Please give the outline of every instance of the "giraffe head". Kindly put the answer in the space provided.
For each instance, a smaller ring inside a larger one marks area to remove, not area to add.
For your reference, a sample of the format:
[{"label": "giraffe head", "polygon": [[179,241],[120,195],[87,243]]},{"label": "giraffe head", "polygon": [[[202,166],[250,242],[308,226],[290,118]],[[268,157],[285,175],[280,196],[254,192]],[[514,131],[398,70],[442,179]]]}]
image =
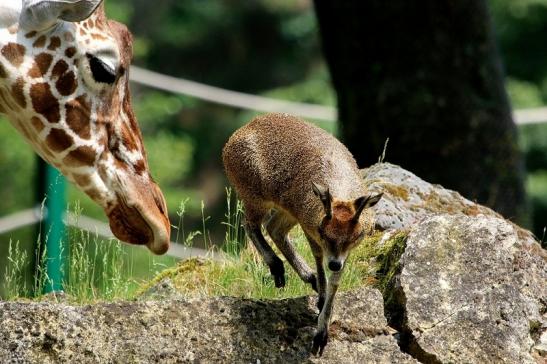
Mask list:
[{"label": "giraffe head", "polygon": [[40,156],[53,165],[103,208],[109,219],[112,231],[121,241],[145,245],[154,253],[163,254],[169,247],[170,227],[163,195],[149,173],[146,154],[137,122],[132,110],[128,82],[128,75],[132,54],[132,37],[125,26],[106,18],[101,0],[2,0],[0,7],[0,112],[5,113],[10,121],[24,136]]}]

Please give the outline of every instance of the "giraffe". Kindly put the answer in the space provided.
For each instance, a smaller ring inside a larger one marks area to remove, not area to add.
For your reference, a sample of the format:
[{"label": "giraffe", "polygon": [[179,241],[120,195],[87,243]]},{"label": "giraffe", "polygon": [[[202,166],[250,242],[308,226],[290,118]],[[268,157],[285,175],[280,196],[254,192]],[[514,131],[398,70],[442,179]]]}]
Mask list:
[{"label": "giraffe", "polygon": [[128,75],[132,54],[132,36],[125,26],[105,17],[103,0],[1,0],[0,9],[0,110],[40,156],[56,168],[103,209],[108,217],[112,233],[121,240],[133,244],[146,245],[153,253],[162,254],[169,248],[170,227],[165,200],[158,186],[151,177],[141,134],[132,109],[128,81]]}]

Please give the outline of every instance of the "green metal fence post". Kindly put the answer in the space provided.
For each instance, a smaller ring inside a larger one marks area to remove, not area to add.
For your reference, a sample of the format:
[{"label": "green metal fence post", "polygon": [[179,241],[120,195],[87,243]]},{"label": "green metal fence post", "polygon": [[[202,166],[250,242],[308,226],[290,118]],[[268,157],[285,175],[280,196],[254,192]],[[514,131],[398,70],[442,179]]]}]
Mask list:
[{"label": "green metal fence post", "polygon": [[41,230],[40,250],[42,253],[45,248],[45,254],[39,254],[44,257],[45,261],[39,262],[45,270],[41,272],[47,276],[45,277],[44,293],[59,291],[63,290],[64,271],[66,266],[67,248],[62,246],[65,239],[65,230],[63,220],[63,215],[65,207],[65,179],[58,170],[44,162],[40,158],[38,172],[38,194],[41,204],[45,193],[44,218]]}]

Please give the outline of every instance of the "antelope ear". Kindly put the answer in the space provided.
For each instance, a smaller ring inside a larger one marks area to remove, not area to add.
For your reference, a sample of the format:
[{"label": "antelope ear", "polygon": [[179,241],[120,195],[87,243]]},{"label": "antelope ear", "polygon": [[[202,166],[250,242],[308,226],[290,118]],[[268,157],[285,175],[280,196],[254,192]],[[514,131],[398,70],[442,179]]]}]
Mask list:
[{"label": "antelope ear", "polygon": [[358,221],[359,218],[361,214],[364,209],[369,208],[373,206],[380,200],[383,195],[383,193],[378,193],[380,194],[374,195],[363,196],[358,198],[354,201],[354,206],[356,210],[353,220],[354,222]]},{"label": "antelope ear", "polygon": [[101,4],[102,0],[22,0],[23,2],[19,23],[22,28],[28,30],[36,30],[38,31],[46,29],[52,26],[60,20],[75,22],[81,21],[89,17],[97,8]]},{"label": "antelope ear", "polygon": [[332,212],[331,205],[332,197],[330,193],[329,189],[314,182],[312,182],[312,188],[315,195],[319,197],[324,207],[325,213],[327,218],[330,219],[332,216]]}]

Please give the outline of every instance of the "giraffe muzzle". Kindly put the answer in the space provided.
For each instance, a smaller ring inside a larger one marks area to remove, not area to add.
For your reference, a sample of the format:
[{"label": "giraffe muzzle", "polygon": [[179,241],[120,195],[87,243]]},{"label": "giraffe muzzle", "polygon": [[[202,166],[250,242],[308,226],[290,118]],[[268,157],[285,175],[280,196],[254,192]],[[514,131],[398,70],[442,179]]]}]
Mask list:
[{"label": "giraffe muzzle", "polygon": [[108,214],[111,230],[118,239],[131,244],[144,245],[152,252],[159,255],[164,254],[169,249],[170,235],[170,225],[166,211],[165,203],[159,189],[155,186],[152,190],[147,191],[146,195],[141,195],[137,202],[129,203],[118,195],[118,203]]}]

